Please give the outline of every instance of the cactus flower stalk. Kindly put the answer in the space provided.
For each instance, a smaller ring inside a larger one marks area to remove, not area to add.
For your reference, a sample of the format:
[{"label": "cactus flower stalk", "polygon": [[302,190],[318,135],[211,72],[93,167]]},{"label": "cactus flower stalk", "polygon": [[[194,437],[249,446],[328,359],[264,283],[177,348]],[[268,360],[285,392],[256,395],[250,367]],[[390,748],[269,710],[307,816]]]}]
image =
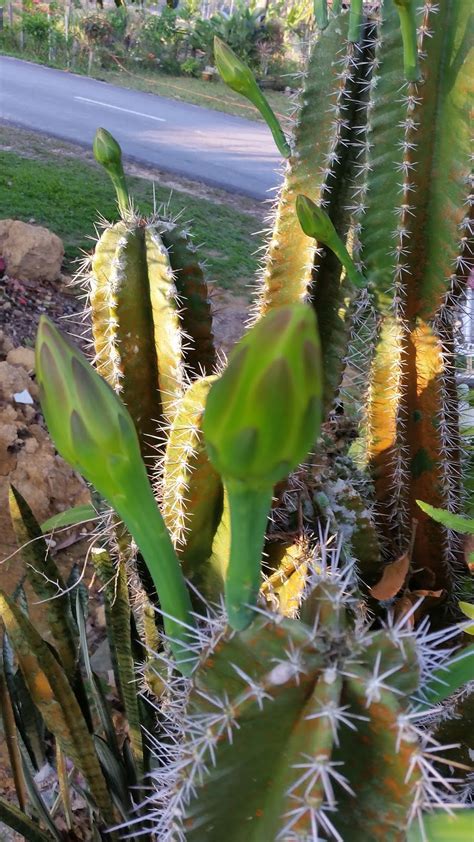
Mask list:
[{"label": "cactus flower stalk", "polygon": [[271,504],[273,486],[300,463],[317,437],[321,421],[321,400],[322,388],[319,341],[314,312],[303,303],[277,309],[256,324],[241,341],[231,356],[227,370],[210,389],[203,420],[203,430],[211,462],[222,477],[228,494],[231,526],[231,549],[225,589],[229,622],[234,628],[243,629],[251,621],[260,583],[260,566],[267,517]]},{"label": "cactus flower stalk", "polygon": [[60,454],[107,499],[132,534],[141,550],[155,584],[164,616],[164,622],[178,665],[183,672],[189,672],[193,666],[189,647],[193,624],[190,599],[170,538],[156,504],[141,456],[135,426],[128,412],[112,389],[94,370],[74,347],[44,315],[40,320],[36,348],[36,366],[42,409],[51,435]]},{"label": "cactus flower stalk", "polygon": [[366,287],[366,280],[358,271],[344,243],[337,233],[335,228],[329,216],[309,198],[303,195],[299,195],[296,200],[296,211],[302,229],[307,236],[311,237],[331,249],[344,267],[349,278],[356,288],[361,289]]},{"label": "cactus flower stalk", "polygon": [[94,156],[97,162],[102,165],[110,177],[116,192],[120,213],[123,218],[129,210],[130,201],[122,161],[122,155],[120,146],[111,134],[104,128],[97,129],[93,144],[93,150]]},{"label": "cactus flower stalk", "polygon": [[244,96],[258,109],[271,131],[278,149],[284,158],[289,158],[291,150],[278,120],[266,98],[260,89],[250,68],[222,41],[216,36],[214,42],[214,54],[217,68],[224,83],[234,91]]}]

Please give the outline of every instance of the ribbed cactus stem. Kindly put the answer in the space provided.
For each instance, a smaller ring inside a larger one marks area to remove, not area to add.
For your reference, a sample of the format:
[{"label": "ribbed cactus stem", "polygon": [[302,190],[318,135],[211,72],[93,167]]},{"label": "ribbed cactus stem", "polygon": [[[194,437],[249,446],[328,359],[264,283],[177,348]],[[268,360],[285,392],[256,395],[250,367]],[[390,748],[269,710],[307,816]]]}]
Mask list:
[{"label": "ribbed cactus stem", "polygon": [[230,511],[230,528],[231,534],[230,555],[225,584],[226,605],[229,623],[235,629],[245,629],[255,616],[253,609],[256,603],[262,577],[261,564],[267,521],[271,505],[273,489],[253,490],[238,482],[227,482],[226,487]]},{"label": "ribbed cactus stem", "polygon": [[189,386],[179,404],[168,434],[168,440],[161,468],[161,480],[158,484],[161,495],[163,517],[183,565],[184,573],[202,588],[202,578],[207,576],[208,560],[212,552],[213,539],[222,513],[223,488],[221,479],[209,461],[201,428],[206,399],[212,382],[216,380],[215,376],[197,380]]}]

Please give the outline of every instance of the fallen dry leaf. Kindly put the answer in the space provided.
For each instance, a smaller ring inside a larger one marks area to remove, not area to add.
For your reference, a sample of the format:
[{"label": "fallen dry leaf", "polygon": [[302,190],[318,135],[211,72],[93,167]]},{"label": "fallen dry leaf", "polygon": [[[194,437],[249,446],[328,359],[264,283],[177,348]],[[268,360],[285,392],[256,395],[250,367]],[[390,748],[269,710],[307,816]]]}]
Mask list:
[{"label": "fallen dry leaf", "polygon": [[386,565],[383,571],[382,577],[370,590],[371,596],[380,601],[387,600],[393,598],[403,586],[410,566],[410,555],[407,551],[395,561]]},{"label": "fallen dry leaf", "polygon": [[394,607],[394,618],[397,620],[410,612],[412,608],[422,597],[423,601],[411,616],[407,624],[411,628],[421,620],[430,609],[434,605],[445,596],[445,592],[442,588],[441,590],[417,590],[404,594],[396,603]]}]

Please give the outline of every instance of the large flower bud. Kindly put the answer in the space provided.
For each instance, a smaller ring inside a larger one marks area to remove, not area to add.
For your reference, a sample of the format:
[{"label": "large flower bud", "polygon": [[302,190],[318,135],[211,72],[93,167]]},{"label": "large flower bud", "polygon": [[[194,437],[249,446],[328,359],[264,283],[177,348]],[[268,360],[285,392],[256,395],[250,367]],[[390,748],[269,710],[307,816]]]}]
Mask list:
[{"label": "large flower bud", "polygon": [[212,462],[225,481],[237,480],[254,489],[271,487],[300,463],[318,436],[321,420],[322,377],[319,340],[314,312],[308,305],[299,304],[271,311],[246,334],[232,354],[226,371],[212,387],[208,396],[203,423],[203,429],[209,454]]},{"label": "large flower bud", "polygon": [[91,483],[108,500],[137,542],[155,584],[164,616],[164,623],[179,669],[187,675],[192,668],[194,656],[189,650],[190,634],[193,624],[189,595],[169,536],[158,508],[141,458],[138,438],[132,418],[116,394],[88,363],[82,355],[55,327],[49,319],[42,317],[39,325],[36,348],[36,367],[42,409],[51,435],[60,454]]},{"label": "large flower bud", "polygon": [[96,486],[98,490],[108,498],[120,491],[121,479],[130,469],[139,470],[142,464],[136,431],[130,415],[113,390],[95,371],[76,348],[67,340],[48,318],[42,316],[39,325],[36,347],[36,369],[40,392],[41,404],[48,428],[59,452],[70,464]]}]

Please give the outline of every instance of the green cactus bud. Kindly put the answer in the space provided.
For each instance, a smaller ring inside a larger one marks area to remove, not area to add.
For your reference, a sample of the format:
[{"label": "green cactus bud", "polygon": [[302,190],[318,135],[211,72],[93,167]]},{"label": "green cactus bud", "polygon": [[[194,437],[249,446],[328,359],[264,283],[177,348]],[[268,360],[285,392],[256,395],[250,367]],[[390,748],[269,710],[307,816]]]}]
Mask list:
[{"label": "green cactus bud", "polygon": [[190,600],[174,549],[155,500],[140,453],[138,438],[132,418],[113,390],[87,362],[80,352],[60,333],[49,319],[43,316],[40,320],[36,348],[36,370],[40,391],[41,406],[51,435],[60,454],[93,485],[107,499],[132,534],[141,550],[155,584],[165,618],[164,622],[178,665],[183,672],[188,672],[193,665],[189,652],[189,636],[193,626]]},{"label": "green cactus bud", "polygon": [[335,227],[326,212],[319,207],[309,197],[299,194],[296,200],[296,209],[299,222],[304,233],[331,249],[343,265],[350,280],[356,288],[365,288],[367,284],[365,279],[357,270],[353,260],[344,243],[337,233]]},{"label": "green cactus bud", "polygon": [[121,147],[112,135],[105,128],[99,128],[96,132],[93,143],[93,151],[96,161],[103,166],[111,179],[115,189],[120,212],[123,217],[128,211],[130,202],[122,162],[122,156]]},{"label": "green cactus bud", "polygon": [[[91,367],[46,317],[42,317],[39,324],[36,357],[37,374],[42,406],[49,429],[59,451],[74,468],[84,474],[94,474],[93,482],[100,490],[109,482],[115,487],[120,470],[140,460],[137,437],[132,420],[115,393],[101,377],[93,375]],[[105,457],[97,463],[97,455],[101,451]]]},{"label": "green cactus bud", "polygon": [[227,369],[209,392],[203,422],[203,431],[211,461],[223,478],[229,500],[231,535],[230,555],[225,586],[226,604],[230,625],[241,630],[250,623],[260,584],[261,555],[267,518],[271,504],[273,485],[289,473],[302,460],[317,437],[321,421],[322,385],[319,340],[314,312],[302,303],[272,311],[256,324],[241,341],[231,356]]},{"label": "green cactus bud", "polygon": [[256,489],[272,486],[286,475],[303,459],[317,436],[321,419],[321,378],[319,341],[314,313],[307,305],[299,304],[273,311],[254,326],[240,342],[230,358],[228,368],[210,390],[204,415],[203,428],[211,460],[224,479],[239,480]]},{"label": "green cactus bud", "polygon": [[253,73],[247,65],[233,52],[231,48],[217,37],[214,37],[214,55],[217,68],[222,79],[227,86],[236,92],[246,97],[260,112],[270,129],[278,149],[284,158],[290,157],[291,150],[278,120],[267,100],[258,85]]},{"label": "green cactus bud", "polygon": [[97,128],[93,143],[93,150],[96,161],[107,169],[114,169],[118,172],[122,165],[122,156],[120,146],[113,136],[105,128]]}]

